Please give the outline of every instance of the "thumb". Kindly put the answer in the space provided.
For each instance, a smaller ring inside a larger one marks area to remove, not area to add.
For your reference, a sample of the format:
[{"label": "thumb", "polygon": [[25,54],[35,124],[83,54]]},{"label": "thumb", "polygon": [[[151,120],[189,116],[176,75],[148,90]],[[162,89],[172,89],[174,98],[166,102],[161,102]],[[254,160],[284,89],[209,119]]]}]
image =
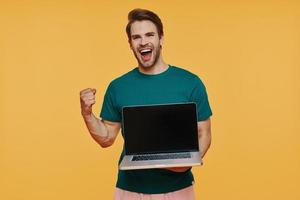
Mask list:
[{"label": "thumb", "polygon": [[93,93],[94,95],[96,93],[96,89],[93,88],[91,89]]}]

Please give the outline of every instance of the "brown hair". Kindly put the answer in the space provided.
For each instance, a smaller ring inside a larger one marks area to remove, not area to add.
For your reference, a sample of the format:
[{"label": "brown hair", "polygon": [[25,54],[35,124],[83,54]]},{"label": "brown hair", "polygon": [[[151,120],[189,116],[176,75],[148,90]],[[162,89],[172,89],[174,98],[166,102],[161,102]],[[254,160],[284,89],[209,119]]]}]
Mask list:
[{"label": "brown hair", "polygon": [[149,10],[137,8],[133,10],[128,13],[128,23],[126,27],[126,31],[128,38],[129,42],[131,38],[131,24],[136,21],[148,20],[154,23],[156,27],[158,32],[159,38],[164,35],[163,30],[163,25],[158,15],[153,12]]}]

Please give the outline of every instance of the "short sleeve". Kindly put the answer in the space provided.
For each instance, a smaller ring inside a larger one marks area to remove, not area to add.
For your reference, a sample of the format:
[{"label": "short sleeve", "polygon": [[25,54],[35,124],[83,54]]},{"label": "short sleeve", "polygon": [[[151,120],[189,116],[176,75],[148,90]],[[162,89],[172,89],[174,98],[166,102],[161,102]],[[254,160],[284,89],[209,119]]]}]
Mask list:
[{"label": "short sleeve", "polygon": [[115,96],[115,92],[113,88],[112,84],[110,84],[107,89],[105,94],[103,102],[102,107],[100,114],[100,116],[102,119],[114,122],[121,122],[121,114],[118,110],[116,105]]},{"label": "short sleeve", "polygon": [[191,95],[191,101],[196,103],[197,107],[197,115],[198,121],[202,121],[208,119],[212,114],[212,112],[209,104],[208,97],[205,86],[204,85],[200,79],[200,78],[196,76],[194,80],[194,86]]}]

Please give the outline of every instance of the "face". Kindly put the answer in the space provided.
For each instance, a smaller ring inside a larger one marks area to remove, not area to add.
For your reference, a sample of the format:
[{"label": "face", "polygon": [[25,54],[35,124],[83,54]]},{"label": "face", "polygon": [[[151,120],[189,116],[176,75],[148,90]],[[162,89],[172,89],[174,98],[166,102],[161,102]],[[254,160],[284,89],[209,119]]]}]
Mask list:
[{"label": "face", "polygon": [[159,36],[155,24],[148,20],[145,20],[141,21],[136,21],[132,23],[131,27],[131,31],[130,46],[140,66],[145,68],[149,68],[154,66],[160,58],[161,46],[163,41],[163,37],[159,38]]}]

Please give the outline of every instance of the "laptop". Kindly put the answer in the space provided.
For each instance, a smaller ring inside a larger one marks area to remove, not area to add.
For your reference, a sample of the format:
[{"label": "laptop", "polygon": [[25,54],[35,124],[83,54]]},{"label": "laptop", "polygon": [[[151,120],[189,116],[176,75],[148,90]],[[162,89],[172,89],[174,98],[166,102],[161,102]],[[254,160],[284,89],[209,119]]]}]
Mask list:
[{"label": "laptop", "polygon": [[120,170],[146,169],[153,168],[179,167],[201,165],[202,163],[199,150],[198,138],[196,104],[192,102],[186,103],[162,104],[150,105],[126,106],[122,108],[124,142],[125,148],[125,155],[119,166]]}]

